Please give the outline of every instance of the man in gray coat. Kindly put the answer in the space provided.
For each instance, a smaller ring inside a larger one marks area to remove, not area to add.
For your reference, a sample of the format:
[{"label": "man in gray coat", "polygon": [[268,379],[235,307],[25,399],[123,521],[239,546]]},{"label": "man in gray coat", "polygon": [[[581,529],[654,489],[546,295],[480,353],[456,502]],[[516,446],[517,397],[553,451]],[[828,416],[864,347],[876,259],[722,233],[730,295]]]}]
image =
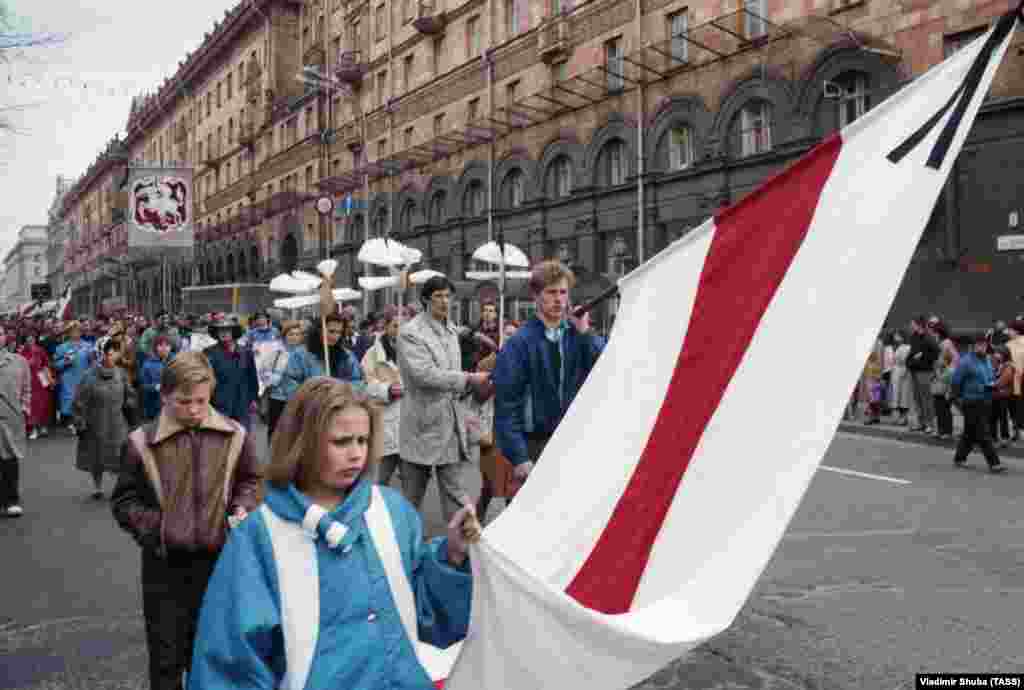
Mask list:
[{"label": "man in gray coat", "polygon": [[404,389],[400,423],[401,475],[404,495],[416,508],[420,508],[433,468],[436,468],[443,516],[447,523],[462,505],[473,504],[465,487],[472,453],[470,433],[480,433],[467,427],[470,414],[460,399],[465,393],[481,389],[487,382],[489,373],[463,373],[457,327],[448,320],[449,303],[455,290],[449,280],[437,275],[423,284],[421,295],[424,311],[402,326],[398,337],[397,358]]},{"label": "man in gray coat", "polygon": [[26,421],[31,402],[31,377],[29,363],[21,356],[8,351],[5,346],[7,341],[5,329],[0,325],[0,517],[19,517],[23,514],[19,493],[19,462],[25,458],[27,448]]}]

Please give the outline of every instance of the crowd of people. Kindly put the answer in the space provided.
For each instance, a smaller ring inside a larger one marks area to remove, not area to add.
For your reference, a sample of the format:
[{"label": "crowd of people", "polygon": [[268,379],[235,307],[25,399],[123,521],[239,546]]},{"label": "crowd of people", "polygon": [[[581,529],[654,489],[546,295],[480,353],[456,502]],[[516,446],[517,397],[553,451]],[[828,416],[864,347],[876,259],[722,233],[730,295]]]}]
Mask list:
[{"label": "crowd of people", "polygon": [[[455,286],[440,275],[420,287],[417,305],[387,308],[358,322],[350,309],[317,318],[273,321],[264,311],[251,315],[246,326],[233,314],[103,320],[13,322],[0,325],[0,467],[3,471],[0,514],[23,516],[17,469],[38,439],[63,428],[78,440],[74,466],[91,476],[93,499],[104,500],[104,475],[117,477],[110,500],[115,520],[142,548],[142,589],[151,688],[180,690],[185,670],[189,689],[240,687],[432,687],[412,651],[419,641],[444,646],[466,634],[469,598],[468,547],[494,499],[513,500],[603,349],[604,340],[590,330],[588,315],[569,311],[573,272],[555,260],[534,267],[529,283],[537,314],[522,324],[508,320],[500,330],[496,304],[484,303],[478,324],[464,327],[448,319]],[[424,542],[420,510],[430,481],[436,480],[448,536]],[[324,593],[311,631],[296,631],[282,615],[282,607],[309,596],[309,586]],[[258,418],[266,422],[270,457],[262,458],[252,437]],[[404,636],[413,644],[378,645],[372,641]],[[470,494],[471,473],[481,474],[480,496]],[[376,622],[379,636],[367,635],[366,625]]]},{"label": "crowd of people", "polygon": [[939,315],[912,318],[906,330],[894,330],[883,335],[870,354],[846,414],[848,420],[860,418],[867,425],[879,424],[887,417],[892,424],[941,439],[954,439],[954,411],[958,410],[963,417],[963,430],[958,439],[954,456],[955,465],[962,466],[974,448],[979,447],[992,473],[1003,473],[1005,469],[999,458],[998,449],[1020,441],[1024,427],[1024,396],[1021,389],[1024,376],[1024,314],[1009,323],[1000,320],[988,331],[966,338],[955,339]]}]

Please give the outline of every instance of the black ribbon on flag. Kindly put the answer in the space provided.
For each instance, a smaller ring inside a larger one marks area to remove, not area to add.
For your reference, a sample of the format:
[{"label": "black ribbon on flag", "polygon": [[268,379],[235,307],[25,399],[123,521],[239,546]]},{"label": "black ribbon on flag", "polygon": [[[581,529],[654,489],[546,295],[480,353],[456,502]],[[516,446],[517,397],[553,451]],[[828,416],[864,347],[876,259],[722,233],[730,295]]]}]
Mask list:
[{"label": "black ribbon on flag", "polygon": [[990,34],[963,81],[943,107],[918,129],[887,155],[887,159],[897,164],[922,142],[951,108],[955,108],[940,134],[926,162],[926,166],[938,170],[943,163],[968,107],[975,95],[983,76],[994,53],[1012,30],[1020,15],[1024,0],[1022,0],[1017,9],[1002,16],[994,29]]}]

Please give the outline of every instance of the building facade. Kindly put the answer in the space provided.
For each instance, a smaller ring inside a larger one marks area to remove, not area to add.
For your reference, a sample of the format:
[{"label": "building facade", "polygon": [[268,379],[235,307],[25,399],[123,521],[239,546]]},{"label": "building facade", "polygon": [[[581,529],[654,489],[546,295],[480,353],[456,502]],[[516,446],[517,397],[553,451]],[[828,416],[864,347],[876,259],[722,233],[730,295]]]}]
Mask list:
[{"label": "building facade", "polygon": [[[575,4],[568,0],[258,0],[232,9],[156,93],[135,103],[124,141],[113,142],[67,197],[62,216],[70,220],[72,269],[83,278],[83,295],[125,294],[129,304],[151,312],[163,285],[155,267],[125,265],[118,257],[118,180],[128,159],[187,161],[195,168],[198,229],[195,254],[170,271],[171,294],[188,285],[263,281],[280,271],[309,267],[328,254],[340,259],[339,285],[353,285],[367,270],[355,257],[366,237],[389,234],[424,251],[424,264],[455,278],[460,298],[457,317],[475,319],[480,297],[494,294],[494,285],[462,281],[476,246],[498,237],[522,247],[534,261],[555,256],[572,265],[579,277],[578,300],[594,296],[632,268],[690,230],[977,35],[1012,3],[951,0],[815,0],[812,4],[787,0],[593,0]],[[1024,254],[1001,235],[1013,235],[1023,178],[1006,172],[1024,165],[1024,64],[1015,45],[1000,68],[990,98],[942,196],[889,318],[896,325],[918,311],[941,312],[954,327],[968,328],[1024,309],[1010,285]],[[508,309],[514,317],[531,313],[522,285],[513,285]],[[337,211],[321,216],[313,206],[321,196],[333,197]],[[610,325],[614,304],[599,312],[599,324]]]},{"label": "building facade", "polygon": [[66,280],[64,273],[65,246],[68,241],[68,227],[60,218],[63,199],[71,187],[72,181],[63,176],[58,176],[56,180],[56,187],[54,199],[47,213],[47,239],[46,262],[47,270],[46,281],[50,284],[52,293],[56,297],[63,293]]},{"label": "building facade", "polygon": [[5,289],[4,297],[9,308],[20,308],[31,301],[31,285],[47,283],[47,263],[46,254],[48,247],[47,233],[48,227],[44,225],[22,227],[18,233],[17,241],[4,257]]}]

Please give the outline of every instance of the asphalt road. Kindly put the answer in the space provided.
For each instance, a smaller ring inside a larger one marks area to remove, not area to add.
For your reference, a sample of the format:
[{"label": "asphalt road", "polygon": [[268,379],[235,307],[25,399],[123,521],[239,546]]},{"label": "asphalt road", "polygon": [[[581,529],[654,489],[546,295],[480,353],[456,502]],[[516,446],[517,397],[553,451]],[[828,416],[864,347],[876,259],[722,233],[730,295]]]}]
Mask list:
[{"label": "asphalt road", "polygon": [[[674,663],[637,687],[709,689],[801,688],[878,689],[912,688],[915,671],[1023,671],[1024,663],[1024,461],[1010,458],[1008,475],[990,476],[976,454],[967,470],[953,467],[949,450],[841,433],[834,441],[823,465],[873,476],[855,476],[824,468],[817,474],[782,544],[732,627],[693,654]],[[89,477],[73,469],[73,441],[62,436],[31,443],[31,459],[22,466],[25,518],[0,521],[0,582],[4,583],[0,609],[0,688],[23,689],[77,688],[95,690],[144,688],[145,653],[140,612],[138,548],[114,524],[107,501],[92,501]],[[436,493],[430,492],[426,504],[428,533],[441,530]]]}]

